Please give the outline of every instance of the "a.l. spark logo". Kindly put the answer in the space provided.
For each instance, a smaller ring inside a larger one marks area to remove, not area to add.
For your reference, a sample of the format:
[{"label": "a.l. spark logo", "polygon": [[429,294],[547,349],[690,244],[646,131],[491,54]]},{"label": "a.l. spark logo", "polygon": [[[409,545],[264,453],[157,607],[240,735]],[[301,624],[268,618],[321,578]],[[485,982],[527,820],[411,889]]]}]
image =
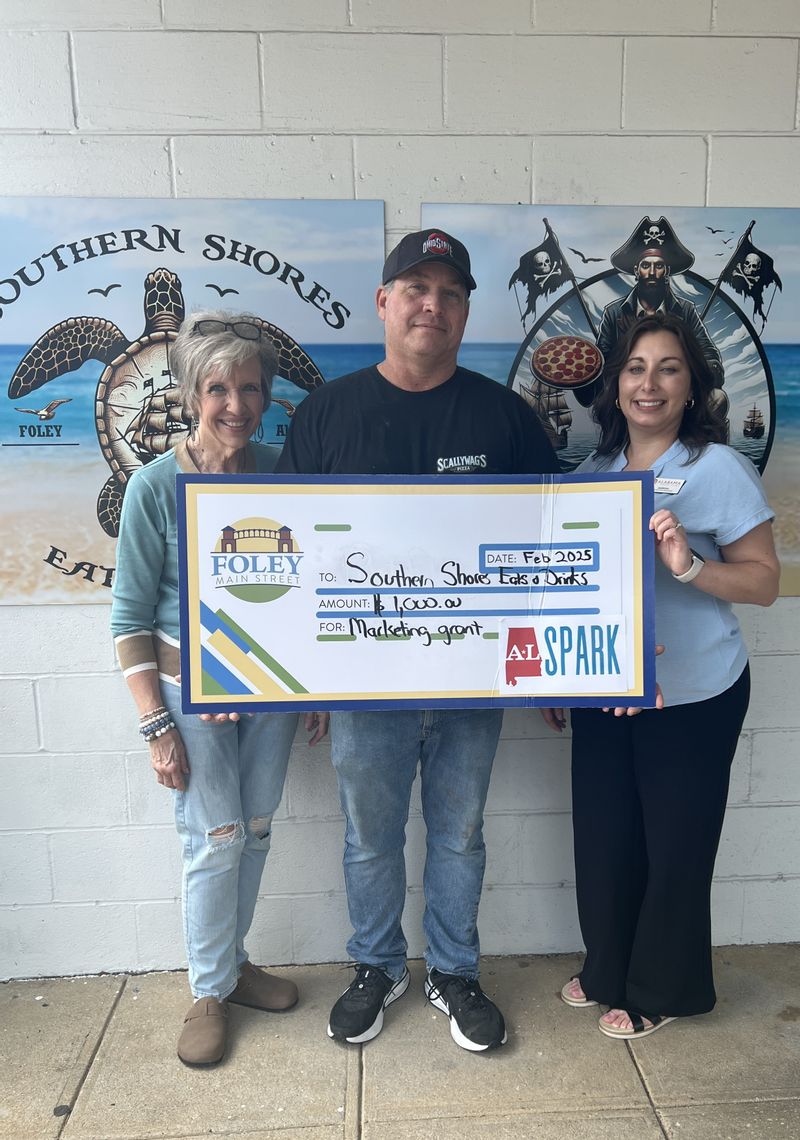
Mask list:
[{"label": "a.l. spark logo", "polygon": [[521,628],[510,627],[508,630],[505,663],[506,685],[516,686],[518,677],[540,677],[542,673],[542,663],[535,630],[529,627]]},{"label": "a.l. spark logo", "polygon": [[270,519],[252,517],[242,519],[222,528],[221,534],[210,555],[212,580],[215,588],[222,588],[241,600],[257,603],[273,601],[300,585],[300,566],[303,556],[289,526]]},{"label": "a.l. spark logo", "polygon": [[536,626],[508,627],[505,655],[505,684],[514,688],[520,678],[552,678],[565,679],[622,677],[623,671],[620,656],[624,654],[622,626],[619,618],[582,619],[565,617],[562,621],[539,622]]}]

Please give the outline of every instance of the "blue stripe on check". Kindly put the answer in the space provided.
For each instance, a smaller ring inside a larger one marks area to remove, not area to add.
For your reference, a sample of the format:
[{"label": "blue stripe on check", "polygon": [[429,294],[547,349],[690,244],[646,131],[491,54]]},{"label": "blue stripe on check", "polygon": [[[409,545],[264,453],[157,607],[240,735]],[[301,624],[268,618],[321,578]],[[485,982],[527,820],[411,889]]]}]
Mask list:
[{"label": "blue stripe on check", "polygon": [[203,670],[209,674],[226,692],[232,695],[239,694],[250,694],[252,690],[246,686],[243,682],[226,668],[207,648],[203,647],[201,651],[201,663]]},{"label": "blue stripe on check", "polygon": [[203,626],[210,634],[220,630],[242,651],[249,654],[251,650],[250,645],[229,625],[216,613],[211,610],[206,604],[201,602],[201,622]]}]

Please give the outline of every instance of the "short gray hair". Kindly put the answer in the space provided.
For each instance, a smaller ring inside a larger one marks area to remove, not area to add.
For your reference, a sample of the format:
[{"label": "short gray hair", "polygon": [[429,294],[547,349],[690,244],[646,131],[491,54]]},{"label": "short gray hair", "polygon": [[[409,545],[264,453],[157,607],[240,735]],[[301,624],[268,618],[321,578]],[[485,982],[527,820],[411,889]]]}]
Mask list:
[{"label": "short gray hair", "polygon": [[[170,370],[179,388],[184,408],[192,415],[197,413],[201,384],[210,373],[218,373],[223,377],[229,376],[234,367],[258,358],[261,374],[261,383],[265,411],[271,402],[272,380],[279,370],[278,352],[263,328],[263,322],[253,314],[223,310],[200,310],[194,312],[181,323],[176,339],[169,347]],[[243,322],[256,324],[262,329],[260,338],[251,340],[239,336],[230,328],[218,333],[200,334],[195,331],[197,322],[213,320],[229,324]]]}]

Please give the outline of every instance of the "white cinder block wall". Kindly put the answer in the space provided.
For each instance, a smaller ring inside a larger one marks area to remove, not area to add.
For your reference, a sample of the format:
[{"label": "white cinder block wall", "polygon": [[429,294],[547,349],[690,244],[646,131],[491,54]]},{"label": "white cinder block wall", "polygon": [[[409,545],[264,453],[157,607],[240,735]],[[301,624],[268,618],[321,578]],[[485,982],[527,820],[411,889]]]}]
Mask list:
[{"label": "white cinder block wall", "polygon": [[[420,201],[800,205],[798,89],[799,4],[792,0],[433,0],[0,0],[0,193],[14,195],[384,198],[388,244],[417,226]],[[0,608],[0,869],[0,977],[178,966],[182,961],[178,895],[179,861],[167,794],[156,785],[137,739],[134,711],[114,665],[105,606]],[[786,598],[767,611],[743,612],[752,652],[755,693],[736,762],[715,890],[716,940],[727,944],[800,939],[800,603]],[[564,951],[578,947],[568,813],[568,746],[544,732],[536,712],[508,714],[489,805],[487,885],[481,912],[483,947],[489,953]],[[255,960],[276,963],[341,959],[348,928],[340,867],[342,825],[327,751],[297,744],[252,939]],[[409,824],[410,872],[408,927],[413,952],[420,953],[422,822],[416,813]]]}]

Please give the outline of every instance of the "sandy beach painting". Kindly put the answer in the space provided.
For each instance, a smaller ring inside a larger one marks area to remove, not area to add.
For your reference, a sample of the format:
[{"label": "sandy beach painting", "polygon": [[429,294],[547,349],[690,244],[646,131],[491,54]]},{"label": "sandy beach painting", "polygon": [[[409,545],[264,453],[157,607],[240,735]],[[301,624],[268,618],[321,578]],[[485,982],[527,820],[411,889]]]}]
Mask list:
[{"label": "sandy beach painting", "polygon": [[726,402],[730,444],[749,457],[761,472],[775,516],[775,539],[782,565],[781,593],[800,595],[800,334],[796,317],[800,309],[800,209],[639,206],[424,204],[421,208],[421,225],[439,227],[461,239],[468,247],[477,284],[460,359],[465,366],[476,368],[511,386],[539,410],[565,471],[573,470],[592,448],[596,430],[588,411],[568,385],[556,388],[543,381],[534,358],[537,348],[550,338],[567,337],[604,345],[604,314],[635,299],[638,281],[633,264],[643,256],[666,262],[671,298],[699,317],[720,377],[720,398]]},{"label": "sandy beach painting", "polygon": [[0,573],[0,596],[4,604],[110,602],[119,511],[128,478],[138,467],[177,442],[189,428],[169,368],[169,346],[182,319],[193,310],[215,308],[251,312],[270,325],[270,333],[287,361],[274,385],[273,404],[264,418],[264,442],[280,448],[295,408],[313,385],[371,361],[382,331],[374,309],[374,292],[384,254],[382,202],[7,198],[0,200],[0,505],[7,550]]}]

